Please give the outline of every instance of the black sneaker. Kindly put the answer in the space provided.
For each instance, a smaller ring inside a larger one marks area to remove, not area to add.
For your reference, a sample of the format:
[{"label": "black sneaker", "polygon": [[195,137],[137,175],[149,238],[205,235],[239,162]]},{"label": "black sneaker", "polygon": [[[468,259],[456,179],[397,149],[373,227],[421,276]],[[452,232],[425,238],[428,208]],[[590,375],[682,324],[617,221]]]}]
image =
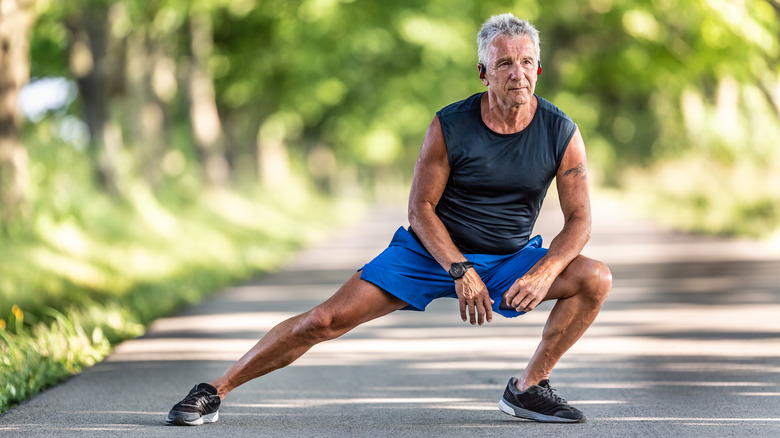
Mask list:
[{"label": "black sneaker", "polygon": [[582,412],[568,404],[563,398],[559,397],[549,385],[549,380],[545,379],[524,391],[516,390],[517,379],[513,376],[509,381],[502,398],[499,403],[499,407],[505,414],[541,422],[555,422],[578,423],[583,422],[587,419]]},{"label": "black sneaker", "polygon": [[200,425],[206,422],[216,422],[218,419],[218,411],[221,401],[216,388],[207,383],[200,383],[194,387],[184,399],[175,405],[173,407],[166,418],[167,423],[175,425]]}]

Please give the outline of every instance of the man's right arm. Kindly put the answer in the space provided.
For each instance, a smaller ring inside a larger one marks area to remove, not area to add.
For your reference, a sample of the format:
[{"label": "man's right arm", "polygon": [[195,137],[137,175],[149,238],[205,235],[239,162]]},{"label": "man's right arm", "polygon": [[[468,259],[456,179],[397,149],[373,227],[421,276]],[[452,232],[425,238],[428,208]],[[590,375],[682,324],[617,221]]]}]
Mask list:
[{"label": "man's right arm", "polygon": [[[408,216],[411,227],[427,250],[444,269],[448,270],[452,263],[467,260],[454,244],[446,228],[436,214],[435,209],[446,186],[450,170],[446,144],[441,128],[438,117],[434,117],[428,129],[416,163],[409,201]],[[491,300],[483,282],[474,269],[468,269],[463,277],[455,281],[456,288],[463,322],[468,312],[470,324],[482,324],[485,320],[492,322]]]}]

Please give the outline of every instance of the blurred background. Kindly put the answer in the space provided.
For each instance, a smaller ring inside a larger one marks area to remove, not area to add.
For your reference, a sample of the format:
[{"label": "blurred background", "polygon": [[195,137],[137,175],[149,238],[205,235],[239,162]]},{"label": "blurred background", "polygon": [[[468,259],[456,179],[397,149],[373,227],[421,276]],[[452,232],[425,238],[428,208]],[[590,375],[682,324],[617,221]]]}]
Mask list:
[{"label": "blurred background", "polygon": [[406,0],[379,2],[360,0],[68,0],[0,0],[0,350],[0,411],[104,356],[114,342],[141,333],[145,324],[226,284],[282,265],[291,251],[322,236],[335,224],[357,219],[372,203],[403,203],[419,147],[435,110],[484,89],[477,76],[476,32],[489,15],[508,12],[530,20],[540,31],[544,71],[535,90],[577,121],[588,149],[592,181],[598,193],[608,193],[677,229],[780,241],[780,3],[776,0],[550,0],[546,1]]}]

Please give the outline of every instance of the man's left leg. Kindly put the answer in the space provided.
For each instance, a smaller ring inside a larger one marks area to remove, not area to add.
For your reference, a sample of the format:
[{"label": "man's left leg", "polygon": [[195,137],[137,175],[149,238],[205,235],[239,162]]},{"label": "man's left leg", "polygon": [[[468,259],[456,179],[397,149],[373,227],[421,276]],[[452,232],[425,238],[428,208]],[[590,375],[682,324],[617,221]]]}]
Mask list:
[{"label": "man's left leg", "polygon": [[611,290],[612,280],[610,269],[604,264],[581,255],[574,259],[554,282],[544,300],[557,300],[549,316],[544,328],[541,342],[522,375],[518,378],[517,389],[524,390],[548,378],[553,368],[564,354],[583,334],[592,323]]},{"label": "man's left leg", "polygon": [[540,344],[519,379],[511,378],[499,404],[500,409],[510,415],[546,422],[585,422],[585,416],[577,409],[572,407],[563,399],[556,395],[549,385],[549,376],[553,368],[564,354],[582,335],[594,320],[611,289],[611,274],[607,266],[600,262],[592,260],[580,255],[572,261],[555,281],[548,292],[545,300],[557,300],[546,323]]}]

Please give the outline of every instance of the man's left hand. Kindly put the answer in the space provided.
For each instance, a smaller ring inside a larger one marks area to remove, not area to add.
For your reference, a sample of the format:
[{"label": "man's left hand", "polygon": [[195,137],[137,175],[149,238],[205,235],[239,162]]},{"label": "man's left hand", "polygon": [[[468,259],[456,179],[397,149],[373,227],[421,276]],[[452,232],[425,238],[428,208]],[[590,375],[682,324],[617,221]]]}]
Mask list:
[{"label": "man's left hand", "polygon": [[502,307],[510,307],[515,309],[519,312],[530,312],[544,300],[553,281],[537,271],[531,274],[527,274],[516,280],[512,286],[503,294],[503,303]]}]

